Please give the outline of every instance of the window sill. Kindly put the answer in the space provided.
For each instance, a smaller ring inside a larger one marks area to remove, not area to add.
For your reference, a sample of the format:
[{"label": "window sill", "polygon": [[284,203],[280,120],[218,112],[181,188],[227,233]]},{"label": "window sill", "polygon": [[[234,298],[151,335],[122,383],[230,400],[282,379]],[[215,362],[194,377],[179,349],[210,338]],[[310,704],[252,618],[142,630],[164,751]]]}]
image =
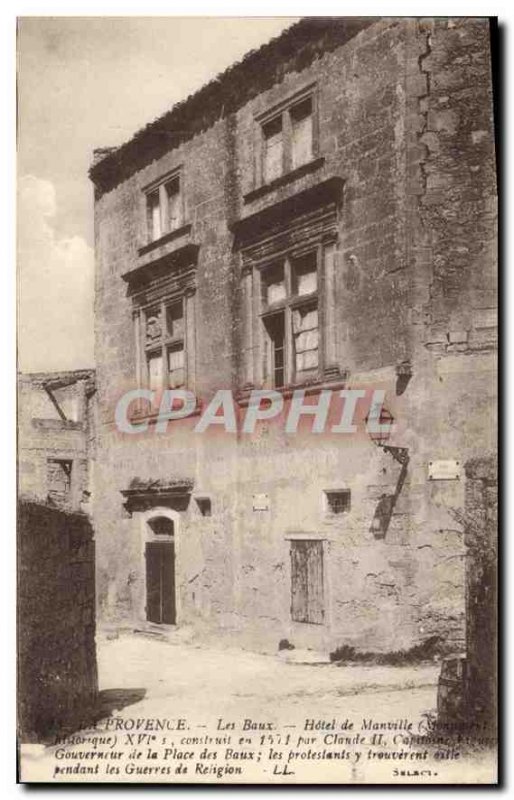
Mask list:
[{"label": "window sill", "polygon": [[[129,421],[133,426],[141,423],[147,423],[150,425],[157,423],[160,419],[158,410],[148,412],[134,412],[129,415]],[[198,401],[195,408],[191,413],[184,417],[171,418],[166,421],[169,422],[179,422],[182,420],[186,420],[200,415],[202,411],[202,406]]]},{"label": "window sill", "polygon": [[289,299],[276,301],[265,306],[264,310],[258,315],[263,319],[289,307],[294,309],[305,304],[314,303],[318,301],[318,291],[302,294],[291,295]]},{"label": "window sill", "polygon": [[141,256],[146,254],[182,236],[190,233],[192,228],[191,223],[187,223],[173,230],[143,246],[138,249],[138,255]]},{"label": "window sill", "polygon": [[316,395],[322,391],[328,389],[333,390],[344,389],[347,385],[349,377],[349,371],[342,369],[338,375],[331,376],[324,379],[308,383],[291,384],[285,387],[278,388],[272,387],[246,387],[237,392],[236,397],[237,403],[242,407],[246,407],[249,403],[249,401],[252,391],[256,390],[261,391],[275,391],[280,393],[284,399],[290,399],[295,391],[300,390],[305,390],[306,396]]},{"label": "window sill", "polygon": [[321,156],[294,169],[268,183],[265,184],[249,192],[243,196],[244,203],[247,204],[271,192],[321,168],[325,162],[325,158]]}]

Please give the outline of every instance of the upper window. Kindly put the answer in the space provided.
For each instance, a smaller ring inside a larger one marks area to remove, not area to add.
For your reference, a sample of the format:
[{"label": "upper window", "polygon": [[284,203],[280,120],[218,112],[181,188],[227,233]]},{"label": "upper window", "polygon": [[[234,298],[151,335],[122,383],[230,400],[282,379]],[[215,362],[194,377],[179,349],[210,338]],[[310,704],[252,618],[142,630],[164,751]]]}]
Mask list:
[{"label": "upper window", "polygon": [[312,93],[287,105],[279,111],[261,122],[261,183],[269,183],[282,175],[307,163],[313,159],[315,146],[314,135],[314,97]]},{"label": "upper window", "polygon": [[169,303],[162,302],[157,307],[144,309],[144,340],[147,381],[148,388],[154,390],[182,388],[185,384],[185,347],[184,304],[182,298]]},{"label": "upper window", "polygon": [[319,354],[318,275],[318,248],[298,257],[288,257],[263,269],[261,277],[262,299],[262,320],[266,345],[265,370],[266,382],[276,388],[318,379],[320,362]]},{"label": "upper window", "polygon": [[[240,333],[242,355],[239,363],[238,378],[242,401],[253,387],[285,389],[287,393],[298,386],[309,386],[314,390],[327,382],[341,381],[347,375],[344,366],[346,334],[343,315],[344,290],[338,253],[339,205],[342,198],[342,182],[337,178],[318,183],[257,212],[235,226],[236,242],[241,252],[240,291],[241,312]],[[273,191],[277,183],[263,187],[263,192]],[[297,173],[291,173],[295,181]]]},{"label": "upper window", "polygon": [[171,232],[181,227],[183,223],[183,200],[181,188],[181,176],[177,174],[166,180],[146,192],[147,225],[149,242],[154,241]]}]

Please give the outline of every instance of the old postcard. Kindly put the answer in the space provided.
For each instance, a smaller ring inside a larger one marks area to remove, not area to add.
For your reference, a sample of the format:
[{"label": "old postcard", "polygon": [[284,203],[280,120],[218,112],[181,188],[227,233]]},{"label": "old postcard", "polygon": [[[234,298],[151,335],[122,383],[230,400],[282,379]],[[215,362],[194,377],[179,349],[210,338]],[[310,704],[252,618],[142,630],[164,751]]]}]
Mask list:
[{"label": "old postcard", "polygon": [[484,18],[353,17],[289,18],[21,17],[18,22],[19,165],[18,732],[21,782],[252,784],[493,784],[497,782],[497,412],[497,206],[494,108],[495,20]]}]

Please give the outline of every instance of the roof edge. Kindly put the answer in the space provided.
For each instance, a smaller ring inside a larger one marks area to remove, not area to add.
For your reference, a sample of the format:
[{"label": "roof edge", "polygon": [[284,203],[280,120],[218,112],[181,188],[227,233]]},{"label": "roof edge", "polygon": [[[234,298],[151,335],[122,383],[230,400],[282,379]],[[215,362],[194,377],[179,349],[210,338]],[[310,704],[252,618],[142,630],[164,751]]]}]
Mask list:
[{"label": "roof edge", "polygon": [[343,45],[363,30],[378,21],[381,17],[309,17],[302,19],[256,50],[249,51],[241,61],[237,62],[159,117],[134,134],[132,138],[117,148],[97,148],[89,172],[97,198],[145,166],[237,110],[259,94],[281,81],[286,73],[307,68],[318,57]]}]

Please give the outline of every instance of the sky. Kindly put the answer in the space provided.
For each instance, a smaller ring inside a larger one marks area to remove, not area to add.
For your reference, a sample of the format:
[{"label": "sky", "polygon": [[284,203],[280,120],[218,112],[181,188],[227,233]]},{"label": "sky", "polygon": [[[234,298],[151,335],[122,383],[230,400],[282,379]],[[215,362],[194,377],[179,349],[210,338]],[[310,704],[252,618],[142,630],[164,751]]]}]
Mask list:
[{"label": "sky", "polygon": [[18,21],[18,365],[25,372],[72,369],[94,366],[94,267],[93,190],[87,174],[95,147],[116,146],[128,140],[135,132],[254,48],[261,45],[295,22],[297,18],[73,17],[20,17]]}]

